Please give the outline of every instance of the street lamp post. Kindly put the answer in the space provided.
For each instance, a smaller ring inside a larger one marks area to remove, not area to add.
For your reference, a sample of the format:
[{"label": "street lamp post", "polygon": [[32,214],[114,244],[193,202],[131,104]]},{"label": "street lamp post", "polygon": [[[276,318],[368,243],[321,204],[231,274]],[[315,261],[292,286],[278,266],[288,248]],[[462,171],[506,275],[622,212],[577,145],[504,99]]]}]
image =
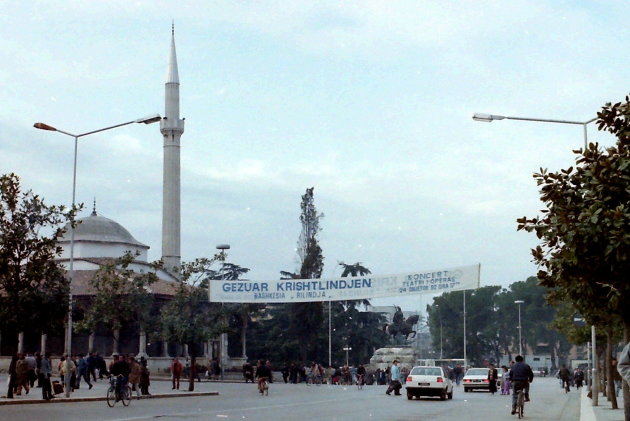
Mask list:
[{"label": "street lamp post", "polygon": [[441,312],[439,306],[439,304],[435,304],[435,307],[438,308],[438,317],[440,321],[440,359],[444,358],[443,357],[443,340],[442,331],[443,333],[442,327],[442,323]]},{"label": "street lamp post", "polygon": [[346,366],[349,366],[349,351],[353,350],[352,349],[352,348],[346,345],[347,346],[342,349],[346,352]]},{"label": "street lamp post", "polygon": [[485,122],[491,122],[495,120],[501,120],[505,119],[512,120],[528,121],[553,123],[579,125],[583,126],[584,145],[585,149],[588,147],[587,126],[589,124],[596,120],[598,118],[593,118],[587,121],[582,122],[580,121],[560,120],[552,119],[544,119],[534,118],[520,117],[506,116],[482,113],[475,113],[472,118],[476,121]]},{"label": "street lamp post", "polygon": [[[583,129],[584,146],[585,150],[588,148],[588,144],[587,125],[595,121],[598,118],[592,118],[589,120],[581,122],[577,121],[531,118],[506,116],[482,113],[475,113],[472,118],[476,121],[485,122],[491,122],[495,120],[501,120],[505,119],[526,121],[541,122],[565,124],[578,125],[582,125]],[[593,339],[592,344],[593,371],[592,376],[593,389],[592,396],[592,406],[598,406],[598,397],[597,384],[598,380],[597,365],[597,356],[595,339],[595,326],[591,325],[591,334]]]},{"label": "street lamp post", "polygon": [[522,349],[522,336],[521,315],[521,305],[525,302],[522,300],[517,300],[513,302],[518,305],[518,318],[519,324],[518,322],[519,338],[519,355],[523,356]]},{"label": "street lamp post", "polygon": [[[158,114],[145,117],[115,125],[77,135],[56,128],[47,124],[39,122],[34,124],[35,128],[42,130],[59,132],[74,138],[74,155],[73,170],[72,193],[72,210],[74,210],[76,202],[76,184],[77,164],[78,138],[92,134],[135,123],[151,124],[160,121],[162,117]],[[68,310],[68,318],[65,343],[67,358],[71,358],[72,346],[72,311],[73,307],[72,290],[72,284],[74,273],[73,269],[74,259],[74,236],[75,232],[74,223],[74,213],[71,217],[70,236],[70,248],[69,269],[68,274],[70,286]],[[71,376],[65,375],[65,393],[66,397],[70,397],[71,383]]]},{"label": "street lamp post", "polygon": [[[226,349],[225,343],[227,342],[227,333],[221,333],[220,338],[219,348],[220,358],[220,369],[221,367],[220,375],[220,379],[224,381],[224,370],[225,372],[224,361],[225,361],[224,356]],[[225,249],[226,250],[230,249],[230,244],[220,244],[216,246],[216,249],[221,250],[220,253],[225,260],[226,253]],[[220,304],[223,310],[223,303]]]}]

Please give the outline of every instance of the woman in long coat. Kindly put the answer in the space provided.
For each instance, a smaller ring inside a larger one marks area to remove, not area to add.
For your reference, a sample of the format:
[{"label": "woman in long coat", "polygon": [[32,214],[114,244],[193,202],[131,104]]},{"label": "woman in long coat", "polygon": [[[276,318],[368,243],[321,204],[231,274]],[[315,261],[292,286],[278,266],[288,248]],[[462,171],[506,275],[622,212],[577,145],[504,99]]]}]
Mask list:
[{"label": "woman in long coat", "polygon": [[12,357],[9,368],[9,381],[8,385],[7,398],[14,398],[14,391],[17,385],[16,367],[18,359],[17,354],[14,354]]},{"label": "woman in long coat", "polygon": [[489,385],[489,390],[492,395],[497,392],[497,380],[498,372],[496,368],[495,368],[493,364],[490,364],[489,369],[488,375]]}]

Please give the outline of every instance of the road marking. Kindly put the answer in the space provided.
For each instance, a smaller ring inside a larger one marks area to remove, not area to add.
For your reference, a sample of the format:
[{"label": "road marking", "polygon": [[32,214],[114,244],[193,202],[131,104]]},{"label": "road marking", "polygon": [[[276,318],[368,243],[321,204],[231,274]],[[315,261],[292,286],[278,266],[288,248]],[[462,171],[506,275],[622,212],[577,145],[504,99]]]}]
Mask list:
[{"label": "road marking", "polygon": [[[342,402],[347,400],[347,396],[342,398],[329,399],[316,401],[300,402],[285,404],[279,404],[263,406],[256,406],[240,408],[226,409],[217,410],[205,412],[200,411],[192,412],[171,413],[167,414],[142,416],[125,418],[112,419],[108,421],[132,421],[147,420],[170,417],[189,417],[202,414],[207,415],[215,414],[219,412],[224,413],[230,413],[238,411],[249,411],[265,409],[285,408],[298,406],[302,407],[305,405],[321,404],[335,402]],[[217,417],[225,418],[229,415],[221,414],[217,414]]]}]

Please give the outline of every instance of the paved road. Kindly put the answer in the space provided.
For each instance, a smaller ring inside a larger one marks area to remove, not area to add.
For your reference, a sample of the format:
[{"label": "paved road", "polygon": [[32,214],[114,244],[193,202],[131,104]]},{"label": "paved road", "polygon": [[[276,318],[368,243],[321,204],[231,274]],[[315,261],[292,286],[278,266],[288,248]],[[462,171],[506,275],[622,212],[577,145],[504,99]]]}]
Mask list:
[{"label": "paved road", "polygon": [[[269,397],[259,396],[252,384],[231,384],[201,383],[197,389],[201,391],[218,390],[221,396],[173,398],[133,401],[130,407],[117,406],[109,409],[104,402],[85,402],[0,406],[0,420],[61,420],[65,421],[92,420],[124,421],[161,420],[244,420],[356,420],[365,421],[370,419],[396,421],[418,420],[463,421],[503,421],[510,418],[510,397],[498,395],[492,396],[484,392],[464,393],[461,387],[455,389],[453,400],[427,399],[408,401],[404,395],[398,397],[384,395],[385,386],[368,386],[362,391],[349,387],[341,387],[272,384]],[[580,402],[578,392],[564,393],[554,378],[537,378],[532,387],[532,402],[526,405],[526,419],[545,421],[579,421]]]}]

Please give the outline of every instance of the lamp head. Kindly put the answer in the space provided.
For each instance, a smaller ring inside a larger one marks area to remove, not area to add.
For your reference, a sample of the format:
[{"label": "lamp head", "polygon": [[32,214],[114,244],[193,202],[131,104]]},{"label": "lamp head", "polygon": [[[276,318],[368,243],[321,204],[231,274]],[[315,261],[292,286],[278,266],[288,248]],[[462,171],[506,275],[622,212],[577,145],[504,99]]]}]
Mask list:
[{"label": "lamp head", "polygon": [[50,131],[57,131],[57,129],[51,126],[44,123],[38,122],[32,126],[38,129]]},{"label": "lamp head", "polygon": [[517,300],[513,302],[516,304],[522,304],[525,302],[522,300]]},{"label": "lamp head", "polygon": [[153,123],[158,122],[162,119],[160,115],[158,114],[153,114],[155,115],[151,115],[135,120],[136,123],[152,124]]},{"label": "lamp head", "polygon": [[476,121],[485,122],[491,122],[494,120],[500,120],[505,119],[505,116],[496,115],[483,113],[475,113],[472,118]]}]

